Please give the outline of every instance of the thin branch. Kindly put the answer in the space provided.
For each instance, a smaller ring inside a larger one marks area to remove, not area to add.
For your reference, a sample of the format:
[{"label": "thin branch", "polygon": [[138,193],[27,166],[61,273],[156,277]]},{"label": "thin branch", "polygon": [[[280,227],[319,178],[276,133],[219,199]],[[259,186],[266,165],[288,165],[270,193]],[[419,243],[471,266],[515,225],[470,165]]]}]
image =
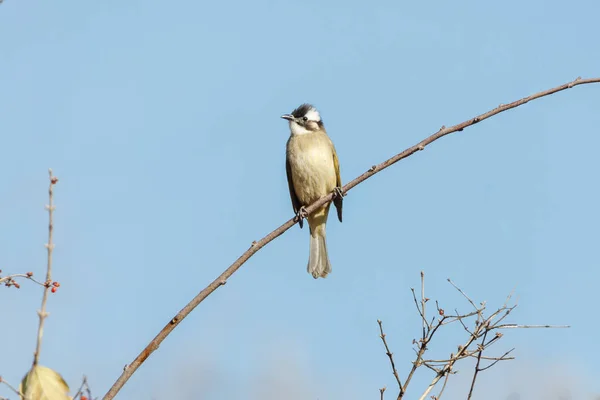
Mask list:
[{"label": "thin branch", "polygon": [[49,216],[48,235],[48,243],[46,244],[47,252],[47,269],[45,286],[42,299],[41,308],[38,312],[39,320],[36,349],[34,355],[33,365],[34,367],[38,365],[41,348],[43,332],[43,328],[45,319],[48,315],[46,308],[47,299],[52,280],[52,253],[54,248],[53,239],[53,214],[55,207],[53,201],[53,187],[58,182],[58,178],[54,177],[51,169],[49,169],[49,203],[47,207]]},{"label": "thin branch", "polygon": [[[464,322],[462,317],[457,317],[456,321],[457,320],[458,320],[466,332],[467,332],[472,335],[473,334],[468,328]],[[479,314],[479,310],[478,310],[468,315],[470,316],[474,315]],[[457,312],[459,311],[455,310],[457,314],[459,313]]]},{"label": "thin branch", "polygon": [[492,328],[495,329],[529,329],[550,328],[569,328],[572,326],[568,325],[530,325],[508,324],[502,324],[504,325],[499,325]]},{"label": "thin branch", "polygon": [[472,334],[467,341],[464,346],[459,347],[459,349],[457,353],[451,357],[450,361],[438,372],[432,381],[424,392],[418,400],[424,400],[431,391],[436,385],[442,377],[451,372],[454,365],[456,361],[460,360],[469,347],[478,337],[476,334]]},{"label": "thin branch", "polygon": [[[504,353],[504,355],[500,357],[496,357],[482,356],[481,359],[483,360],[494,361],[498,361],[513,360],[516,358],[514,357],[504,357],[507,355],[511,352],[514,351],[514,348]],[[485,367],[481,369],[483,370],[488,368],[486,367]]]},{"label": "thin branch", "polygon": [[[74,400],[76,400],[78,397],[79,396],[83,395],[83,392],[86,388],[89,394],[90,391],[89,386],[87,381],[87,377],[84,375],[82,379],[82,382],[78,390],[74,396],[71,398]],[[91,400],[91,396],[89,396],[89,399]]]},{"label": "thin branch", "polygon": [[480,368],[479,368],[481,360],[481,357],[486,345],[485,343],[488,332],[487,329],[484,334],[480,346],[479,344],[479,349],[478,353],[477,360],[474,371],[473,377],[468,395],[467,400],[471,399],[476,380],[479,372],[480,372]]},{"label": "thin branch", "polygon": [[6,385],[10,390],[19,396],[20,396],[20,399],[25,399],[25,395],[22,393],[16,388],[7,382],[0,376],[0,383],[2,383]]},{"label": "thin branch", "polygon": [[446,387],[450,374],[451,373],[447,373],[442,387],[437,397],[435,397],[435,400],[439,400],[441,397]]},{"label": "thin branch", "polygon": [[411,288],[411,290],[413,297],[415,305],[419,313],[419,314],[424,321],[425,317],[422,312],[421,308],[418,301],[416,297],[416,294],[414,288]]},{"label": "thin branch", "polygon": [[[515,359],[513,358],[515,357],[505,357],[509,354],[514,350],[514,348],[506,352],[500,357],[498,357],[489,365],[480,369],[480,371],[484,371],[490,368],[500,361],[511,360]],[[494,358],[486,357],[482,357],[482,359],[494,359]]]},{"label": "thin branch", "polygon": [[384,388],[379,389],[380,393],[380,400],[384,400],[384,393],[386,389],[386,387],[382,387]]},{"label": "thin branch", "polygon": [[45,286],[45,283],[38,281],[37,280],[33,278],[33,274],[32,273],[28,273],[26,274],[14,274],[5,276],[0,278],[0,284],[4,283],[14,285],[15,278],[24,278],[30,280],[39,285],[44,286]]},{"label": "thin branch", "polygon": [[464,296],[470,303],[478,312],[480,311],[479,307],[476,306],[474,302],[470,299],[462,289],[452,282],[452,280],[448,278],[447,281]]},{"label": "thin branch", "polygon": [[427,300],[425,296],[424,275],[424,271],[420,271],[421,283],[421,298],[422,320],[422,339],[425,340],[427,336],[427,332],[429,329],[429,324],[427,323],[426,314],[426,303],[428,299]]},{"label": "thin branch", "polygon": [[[382,340],[385,347],[386,353],[390,361],[391,366],[392,368],[393,374],[395,377],[400,390],[401,391],[402,390],[402,386],[393,358],[393,354],[390,350],[388,346],[385,338],[386,336],[384,332],[383,333],[382,322],[381,320],[377,320],[380,330],[380,337]],[[382,394],[383,396],[383,391]]]},{"label": "thin branch", "polygon": [[[251,257],[264,246],[281,235],[296,223],[296,218],[292,218],[260,240],[252,243],[251,247],[245,252],[218,277],[204,289],[197,294],[192,300],[167,323],[157,335],[125,369],[103,398],[103,400],[112,400],[120,390],[140,366],[159,346],[162,342],[190,312],[219,287],[223,286],[232,275]],[[579,85],[596,83],[600,83],[600,78],[583,79],[579,77],[573,81],[554,88],[543,91],[510,103],[501,105],[487,112],[456,125],[447,128],[443,126],[439,131],[400,153],[381,163],[373,166],[367,171],[344,186],[342,191],[343,195],[362,182],[399,161],[425,149],[431,143],[449,134],[459,131],[507,110],[523,105],[530,101],[562,91]],[[321,198],[305,209],[310,214],[320,207],[332,201],[336,194],[332,193]]]}]

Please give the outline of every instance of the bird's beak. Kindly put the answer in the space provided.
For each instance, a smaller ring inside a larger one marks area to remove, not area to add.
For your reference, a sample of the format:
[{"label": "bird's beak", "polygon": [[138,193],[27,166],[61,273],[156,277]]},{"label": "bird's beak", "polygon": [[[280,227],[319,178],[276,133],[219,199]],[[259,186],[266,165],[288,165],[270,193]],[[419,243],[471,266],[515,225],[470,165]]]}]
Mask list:
[{"label": "bird's beak", "polygon": [[294,119],[293,115],[289,114],[285,114],[280,117],[289,121],[293,121]]}]

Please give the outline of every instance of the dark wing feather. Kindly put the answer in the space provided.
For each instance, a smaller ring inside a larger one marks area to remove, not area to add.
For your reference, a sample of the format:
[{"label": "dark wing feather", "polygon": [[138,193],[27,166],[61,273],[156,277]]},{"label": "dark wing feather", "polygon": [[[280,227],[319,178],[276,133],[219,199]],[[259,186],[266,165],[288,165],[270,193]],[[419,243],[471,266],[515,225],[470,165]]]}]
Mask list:
[{"label": "dark wing feather", "polygon": [[[300,202],[296,194],[294,189],[291,168],[289,161],[286,155],[286,172],[289,190],[294,212],[297,214],[301,207]],[[299,223],[300,228],[303,228],[303,220],[300,218]]]},{"label": "dark wing feather", "polygon": [[[339,163],[337,155],[335,149],[332,144],[334,166],[336,173],[336,187],[337,185],[341,190],[342,186]],[[333,201],[336,208],[339,221],[342,222],[342,216],[343,198],[340,196],[336,196]]]}]

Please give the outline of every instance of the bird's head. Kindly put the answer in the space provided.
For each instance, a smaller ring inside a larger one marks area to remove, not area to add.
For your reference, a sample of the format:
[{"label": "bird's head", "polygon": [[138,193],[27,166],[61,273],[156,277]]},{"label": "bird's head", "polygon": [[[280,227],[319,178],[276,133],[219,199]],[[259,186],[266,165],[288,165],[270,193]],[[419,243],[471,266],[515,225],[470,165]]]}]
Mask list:
[{"label": "bird's head", "polygon": [[280,117],[289,121],[290,130],[292,135],[300,135],[317,131],[323,129],[324,126],[318,111],[314,106],[305,103],[301,105],[290,114],[283,115]]}]

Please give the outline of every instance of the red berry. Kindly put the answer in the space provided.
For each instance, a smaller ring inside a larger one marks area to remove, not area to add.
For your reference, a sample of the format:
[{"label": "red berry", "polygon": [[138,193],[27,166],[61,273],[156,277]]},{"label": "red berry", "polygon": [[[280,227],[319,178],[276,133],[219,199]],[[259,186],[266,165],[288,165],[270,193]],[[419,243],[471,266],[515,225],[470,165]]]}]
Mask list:
[{"label": "red berry", "polygon": [[60,287],[60,283],[55,281],[56,282],[54,282],[51,284],[55,287]]},{"label": "red berry", "polygon": [[13,284],[18,290],[20,287],[20,285],[18,283],[14,282]]},{"label": "red berry", "polygon": [[55,293],[57,290],[56,286],[55,288],[54,286],[51,290],[52,293]]},{"label": "red berry", "polygon": [[82,395],[80,398],[80,400],[88,400],[88,398],[87,397]]}]

